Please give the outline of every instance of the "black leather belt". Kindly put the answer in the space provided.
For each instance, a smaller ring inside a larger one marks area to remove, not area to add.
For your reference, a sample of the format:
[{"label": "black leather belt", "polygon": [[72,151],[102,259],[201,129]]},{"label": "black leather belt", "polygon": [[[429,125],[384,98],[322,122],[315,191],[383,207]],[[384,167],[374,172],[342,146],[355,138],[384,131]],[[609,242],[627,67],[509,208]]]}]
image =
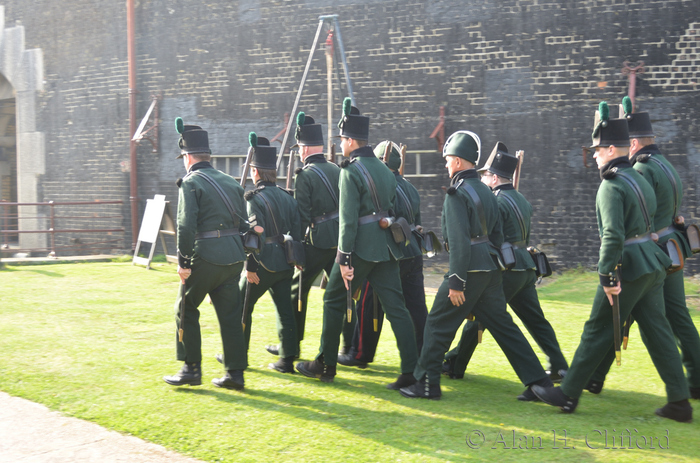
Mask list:
[{"label": "black leather belt", "polygon": [[671,225],[661,229],[656,232],[659,238],[661,238],[671,234],[672,233],[678,230],[675,226]]},{"label": "black leather belt", "polygon": [[639,244],[647,241],[651,241],[651,237],[650,233],[645,233],[645,234],[632,238],[628,239],[624,241],[624,246],[626,246],[634,244]]},{"label": "black leather belt", "polygon": [[358,221],[358,225],[363,225],[380,221],[383,218],[387,218],[389,213],[385,212],[379,212],[381,213],[377,213],[364,216],[359,218]]},{"label": "black leather belt", "polygon": [[282,243],[284,238],[283,239],[283,235],[274,235],[276,236],[268,237],[265,240],[265,244],[278,243]]},{"label": "black leather belt", "polygon": [[471,238],[471,244],[472,246],[475,245],[489,242],[489,237],[488,235],[484,235],[479,237],[473,238]]},{"label": "black leather belt", "polygon": [[195,240],[207,239],[223,237],[228,236],[235,236],[240,234],[238,229],[233,228],[235,229],[217,230],[202,232],[195,234]]},{"label": "black leather belt", "polygon": [[318,224],[331,220],[335,219],[339,217],[339,213],[336,209],[335,211],[329,212],[325,214],[315,217],[312,218],[312,223],[314,224]]}]

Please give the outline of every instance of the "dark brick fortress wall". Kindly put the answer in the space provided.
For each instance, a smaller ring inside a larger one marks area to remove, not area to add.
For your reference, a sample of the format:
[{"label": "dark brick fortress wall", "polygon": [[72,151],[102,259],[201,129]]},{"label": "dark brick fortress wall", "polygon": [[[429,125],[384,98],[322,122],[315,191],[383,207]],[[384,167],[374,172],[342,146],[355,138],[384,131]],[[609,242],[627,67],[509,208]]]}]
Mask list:
[{"label": "dark brick fortress wall", "polygon": [[[697,189],[700,158],[699,114],[700,54],[700,3],[692,1],[424,1],[309,1],[136,0],[136,26],[139,117],[145,113],[152,93],[161,93],[161,150],[152,154],[147,143],[139,149],[139,195],[142,205],[157,192],[176,202],[175,179],[182,174],[182,164],[175,160],[173,119],[178,116],[209,129],[214,153],[245,153],[249,130],[270,138],[282,128],[284,113],[291,110],[320,14],[338,14],[357,104],[372,120],[372,143],[389,138],[408,144],[410,150],[434,150],[436,142],[428,137],[438,121],[438,107],[446,106],[446,134],[463,128],[480,134],[485,158],[498,140],[526,153],[521,190],[534,205],[533,241],[542,245],[559,266],[595,265],[599,245],[593,205],[599,178],[590,154],[584,169],[580,146],[589,143],[594,110],[601,99],[616,103],[627,93],[628,80],[621,72],[623,62],[644,60],[646,71],[637,78],[637,108],[652,113],[660,145],[679,171],[685,187],[684,216],[700,221]],[[47,171],[41,183],[43,198],[124,199],[123,226],[129,231],[129,177],[122,164],[129,159],[125,2],[96,1],[5,0],[6,26],[19,22],[25,27],[26,47],[43,49],[46,85],[38,105],[38,129],[46,133]],[[326,124],[325,61],[321,45],[312,64],[300,108]],[[424,192],[423,222],[438,230],[444,178],[413,180]],[[442,159],[436,154],[423,170],[442,173]],[[691,271],[699,267],[689,260]]]}]

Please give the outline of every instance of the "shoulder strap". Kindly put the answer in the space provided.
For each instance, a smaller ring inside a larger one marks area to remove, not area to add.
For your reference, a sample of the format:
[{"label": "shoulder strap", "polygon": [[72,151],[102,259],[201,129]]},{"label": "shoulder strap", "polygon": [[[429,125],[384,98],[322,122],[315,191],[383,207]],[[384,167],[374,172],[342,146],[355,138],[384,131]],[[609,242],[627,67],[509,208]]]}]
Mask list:
[{"label": "shoulder strap", "polygon": [[260,191],[256,194],[262,199],[265,204],[267,208],[273,223],[274,231],[275,231],[274,236],[280,235],[280,231],[275,219],[275,215],[274,214],[270,203],[262,191]]},{"label": "shoulder strap", "polygon": [[375,207],[375,212],[380,213],[382,210],[381,205],[379,201],[377,190],[371,175],[367,169],[362,163],[358,161],[351,164],[356,166],[361,174],[365,180],[367,184],[371,194],[373,203]]},{"label": "shoulder strap", "polygon": [[478,214],[481,225],[481,236],[488,236],[485,214],[484,210],[483,205],[476,191],[472,186],[465,182],[461,181],[461,185],[470,196],[475,204]]},{"label": "shoulder strap", "polygon": [[195,175],[200,177],[207,181],[215,190],[219,195],[232,217],[234,224],[234,228],[238,228],[240,221],[233,205],[230,199],[225,193],[219,184],[215,180],[205,173],[198,170],[191,173],[191,175]]},{"label": "shoulder strap", "polygon": [[337,208],[339,203],[337,197],[328,178],[322,170],[312,164],[309,164],[308,169],[312,171],[319,176],[322,181],[327,189]]},{"label": "shoulder strap", "polygon": [[504,193],[499,193],[498,197],[503,197],[506,201],[511,207],[514,211],[520,227],[521,231],[521,238],[523,241],[526,240],[526,229],[523,216],[516,202],[508,195]]},{"label": "shoulder strap", "polygon": [[397,182],[397,185],[396,190],[398,195],[401,199],[406,205],[409,212],[410,217],[409,218],[409,224],[412,225],[414,224],[414,212],[410,201],[407,195],[406,194]]},{"label": "shoulder strap", "polygon": [[650,218],[644,197],[636,181],[632,177],[627,174],[617,170],[616,174],[622,178],[631,188],[634,192],[638,200],[643,214],[647,229],[646,232],[650,232],[651,228]]},{"label": "shoulder strap", "polygon": [[673,174],[667,166],[659,159],[652,155],[649,159],[655,162],[662,170],[670,181],[673,191],[673,215],[674,219],[677,215],[678,199],[678,187],[677,183]]}]

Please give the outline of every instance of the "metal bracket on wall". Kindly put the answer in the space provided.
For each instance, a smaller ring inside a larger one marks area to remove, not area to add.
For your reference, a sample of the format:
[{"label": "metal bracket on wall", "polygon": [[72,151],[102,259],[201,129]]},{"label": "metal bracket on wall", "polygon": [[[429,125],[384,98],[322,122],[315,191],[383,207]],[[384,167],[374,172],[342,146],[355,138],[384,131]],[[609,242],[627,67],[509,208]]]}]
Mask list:
[{"label": "metal bracket on wall", "polygon": [[429,138],[435,138],[437,142],[437,149],[439,153],[442,153],[443,148],[445,140],[445,107],[440,105],[439,112],[439,122],[431,134]]},{"label": "metal bracket on wall", "polygon": [[637,66],[630,66],[628,61],[624,61],[622,71],[621,69],[622,74],[628,76],[629,82],[628,95],[632,103],[633,112],[634,112],[635,106],[636,80],[636,75],[640,74],[645,72],[644,63],[643,61],[638,62]]},{"label": "metal bracket on wall", "polygon": [[355,102],[350,79],[346,57],[343,45],[342,38],[338,21],[338,15],[323,15],[319,17],[319,22],[313,43],[310,50],[309,55],[302,77],[291,113],[293,117],[289,118],[282,143],[282,148],[279,153],[277,161],[277,169],[279,169],[284,153],[293,122],[295,121],[295,117],[302,92],[315,51],[317,47],[320,34],[324,24],[328,21],[332,21],[332,26],[335,32],[337,39],[346,81],[348,95],[354,104]]},{"label": "metal bracket on wall", "polygon": [[[150,106],[132,138],[133,141],[139,144],[141,140],[145,139],[152,144],[152,152],[157,154],[158,150],[159,139],[157,130],[159,123],[158,102],[161,96],[157,95],[151,95],[152,101]],[[152,114],[153,114],[153,125],[145,130],[144,129]]]}]

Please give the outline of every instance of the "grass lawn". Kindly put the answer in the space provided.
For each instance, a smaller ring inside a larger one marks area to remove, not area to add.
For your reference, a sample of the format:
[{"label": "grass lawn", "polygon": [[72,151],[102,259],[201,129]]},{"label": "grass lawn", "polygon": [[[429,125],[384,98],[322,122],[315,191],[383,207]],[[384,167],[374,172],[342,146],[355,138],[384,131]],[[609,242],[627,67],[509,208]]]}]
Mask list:
[{"label": "grass lawn", "polygon": [[[515,397],[524,389],[492,337],[486,334],[462,380],[443,379],[441,401],[409,400],[384,387],[398,375],[398,357],[393,334],[386,324],[375,362],[366,371],[340,366],[334,384],[269,370],[266,365],[275,359],[264,350],[264,345],[276,342],[275,313],[268,295],[255,306],[245,392],[215,388],[210,381],[224,373],[213,356],[222,349],[214,309],[204,304],[202,308],[203,353],[203,386],[175,388],[164,383],[161,378],[181,368],[175,360],[174,302],[179,288],[174,265],[156,262],[151,270],[121,262],[104,263],[10,266],[0,270],[0,390],[43,404],[66,415],[84,419],[206,461],[266,462],[283,461],[414,461],[421,462],[460,461],[700,461],[698,424],[682,424],[656,417],[653,411],[665,403],[664,388],[634,327],[620,367],[613,366],[602,395],[583,394],[576,413],[568,416],[545,404],[518,402]],[[595,291],[597,275],[573,271],[560,276],[540,289],[543,304],[569,362],[575,350]],[[311,294],[306,337],[302,345],[302,359],[313,359],[317,351],[321,324],[322,292],[315,288]],[[697,306],[698,279],[689,279],[686,287],[695,323],[700,326],[700,313]]]}]

